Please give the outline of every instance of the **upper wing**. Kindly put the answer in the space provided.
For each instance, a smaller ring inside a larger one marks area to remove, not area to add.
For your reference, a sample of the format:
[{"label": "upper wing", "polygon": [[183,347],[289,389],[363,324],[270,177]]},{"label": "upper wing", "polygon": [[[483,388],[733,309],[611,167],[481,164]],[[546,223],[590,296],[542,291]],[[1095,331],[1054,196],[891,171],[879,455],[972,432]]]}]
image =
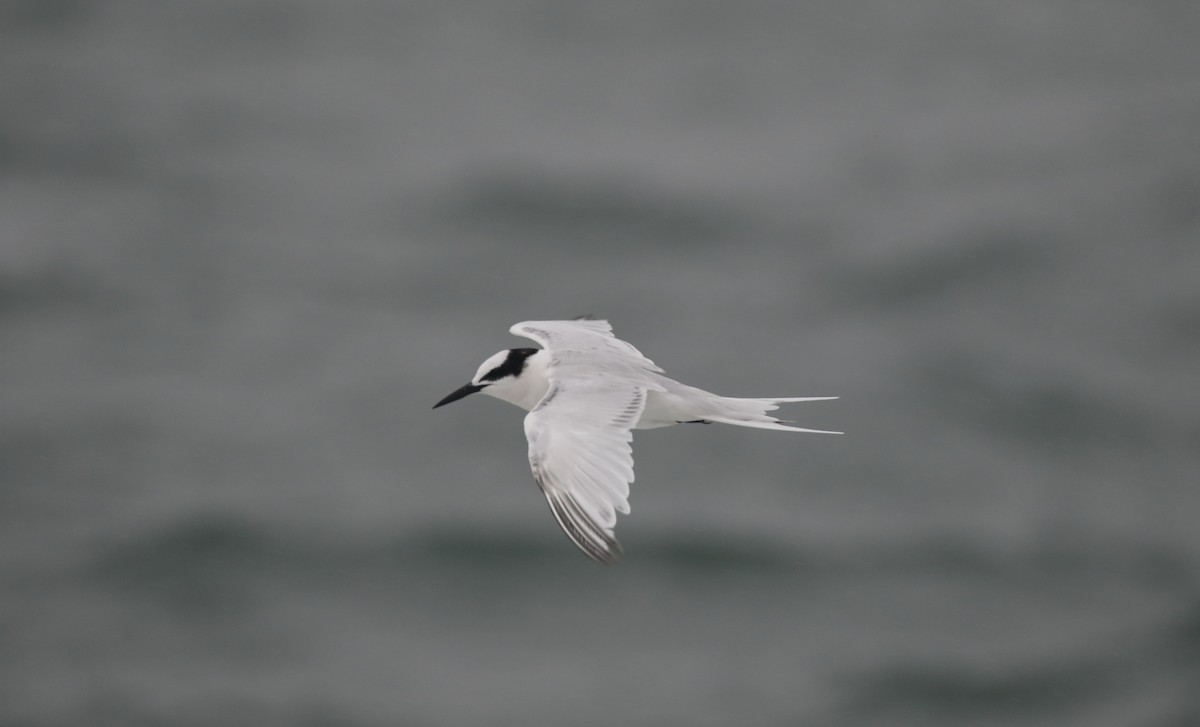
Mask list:
[{"label": "upper wing", "polygon": [[630,431],[642,414],[648,391],[663,388],[651,374],[662,371],[631,345],[613,337],[608,322],[597,320],[568,321],[532,321],[515,324],[510,332],[536,340],[550,353],[550,387],[540,402],[525,418],[525,430],[529,445],[529,457],[535,480],[544,493],[559,524],[576,545],[590,557],[601,562],[614,562],[621,549],[613,533],[617,512],[628,513],[629,484],[634,478]]},{"label": "upper wing", "polygon": [[[543,346],[552,357],[551,376],[592,375],[597,374],[641,382],[647,382],[649,373],[661,374],[662,370],[632,345],[613,336],[610,324],[606,320],[579,319],[563,321],[528,321],[515,324],[509,329],[512,334],[532,339]],[[583,366],[585,370],[571,370]]]}]

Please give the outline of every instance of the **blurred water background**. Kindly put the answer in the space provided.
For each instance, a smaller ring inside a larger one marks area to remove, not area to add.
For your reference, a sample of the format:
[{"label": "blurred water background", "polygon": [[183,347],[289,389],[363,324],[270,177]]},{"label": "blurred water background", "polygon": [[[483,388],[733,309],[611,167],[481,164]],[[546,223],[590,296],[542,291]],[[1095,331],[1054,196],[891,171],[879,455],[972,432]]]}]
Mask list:
[{"label": "blurred water background", "polygon": [[[1188,1],[625,2],[5,0],[0,22],[0,726],[85,725],[713,725],[1185,727],[1200,721],[1200,9]],[[843,395],[786,412],[805,426],[846,430],[840,438],[697,425],[637,434],[633,513],[619,525],[626,558],[608,570],[587,561],[559,531],[529,475],[518,409],[478,398],[429,411],[491,352],[524,343],[506,333],[516,320],[600,315],[678,379],[729,395]]]}]

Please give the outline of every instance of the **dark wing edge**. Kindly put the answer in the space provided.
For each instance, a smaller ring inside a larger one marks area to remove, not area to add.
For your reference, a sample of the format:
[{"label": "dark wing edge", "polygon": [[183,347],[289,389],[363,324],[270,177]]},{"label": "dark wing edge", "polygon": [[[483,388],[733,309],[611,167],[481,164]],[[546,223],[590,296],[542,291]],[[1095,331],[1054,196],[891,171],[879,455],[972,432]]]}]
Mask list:
[{"label": "dark wing edge", "polygon": [[542,487],[552,513],[562,529],[575,545],[594,561],[608,565],[617,562],[622,551],[621,546],[615,537],[589,517],[569,493],[553,491]]}]

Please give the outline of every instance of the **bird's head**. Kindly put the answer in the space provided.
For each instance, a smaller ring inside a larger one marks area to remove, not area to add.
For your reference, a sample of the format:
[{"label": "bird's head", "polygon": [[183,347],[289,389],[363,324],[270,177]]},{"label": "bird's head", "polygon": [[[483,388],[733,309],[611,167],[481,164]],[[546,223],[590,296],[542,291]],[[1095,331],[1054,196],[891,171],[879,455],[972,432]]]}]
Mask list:
[{"label": "bird's head", "polygon": [[497,398],[521,405],[520,400],[527,398],[531,382],[521,378],[528,368],[530,358],[542,350],[534,348],[519,348],[500,351],[486,359],[480,366],[471,381],[448,395],[434,405],[435,409],[481,391]]}]

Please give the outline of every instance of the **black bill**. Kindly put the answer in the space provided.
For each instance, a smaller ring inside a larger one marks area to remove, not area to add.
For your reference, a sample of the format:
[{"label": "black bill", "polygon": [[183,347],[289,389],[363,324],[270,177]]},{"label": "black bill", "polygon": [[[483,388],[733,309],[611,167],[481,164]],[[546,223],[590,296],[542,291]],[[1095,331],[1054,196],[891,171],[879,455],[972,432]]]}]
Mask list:
[{"label": "black bill", "polygon": [[439,407],[456,401],[481,390],[483,386],[468,383],[445,397],[432,407],[435,409]]}]

